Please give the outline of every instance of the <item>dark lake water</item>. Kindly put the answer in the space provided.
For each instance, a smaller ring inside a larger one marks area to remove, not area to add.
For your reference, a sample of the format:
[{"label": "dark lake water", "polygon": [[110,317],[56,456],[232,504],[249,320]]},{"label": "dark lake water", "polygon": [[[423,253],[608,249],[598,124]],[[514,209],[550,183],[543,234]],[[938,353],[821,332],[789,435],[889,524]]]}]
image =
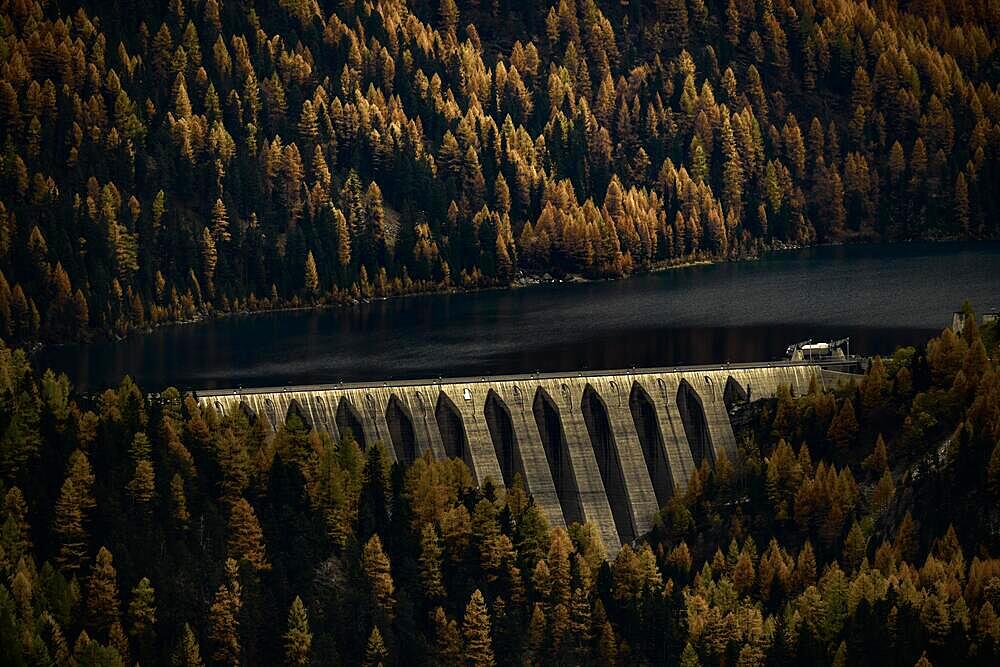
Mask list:
[{"label": "dark lake water", "polygon": [[1000,244],[921,243],[884,246],[842,246],[773,253],[760,260],[689,267],[613,282],[551,285],[470,294],[430,295],[388,300],[344,308],[237,316],[166,328],[121,341],[47,349],[35,363],[66,372],[82,391],[114,385],[128,373],[150,392],[170,386],[191,389],[586,370],[778,359],[794,341],[851,336],[851,352],[886,354],[899,345],[920,343],[950,323],[952,313],[968,298],[979,311],[1000,310]]}]

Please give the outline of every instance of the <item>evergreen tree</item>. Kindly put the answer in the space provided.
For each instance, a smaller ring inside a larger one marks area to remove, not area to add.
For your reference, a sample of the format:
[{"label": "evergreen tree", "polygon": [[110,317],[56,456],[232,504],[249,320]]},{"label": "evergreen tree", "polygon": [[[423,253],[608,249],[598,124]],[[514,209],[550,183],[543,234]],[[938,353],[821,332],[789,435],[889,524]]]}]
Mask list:
[{"label": "evergreen tree", "polygon": [[422,592],[429,600],[436,600],[444,597],[446,593],[444,588],[441,569],[442,561],[442,552],[436,530],[432,524],[426,524],[422,527],[420,548],[420,561]]},{"label": "evergreen tree", "polygon": [[839,411],[831,422],[826,436],[841,450],[846,451],[855,441],[859,428],[853,404],[851,400],[847,399],[843,403]]},{"label": "evergreen tree", "polygon": [[130,623],[130,633],[133,637],[142,638],[152,638],[153,628],[156,622],[155,592],[148,578],[143,577],[133,589],[128,611]]},{"label": "evergreen tree", "polygon": [[230,557],[242,561],[248,562],[258,571],[271,569],[267,557],[263,534],[255,512],[251,505],[244,498],[240,498],[233,505],[230,511],[229,524],[228,551]]},{"label": "evergreen tree", "polygon": [[88,535],[86,528],[87,515],[97,505],[93,495],[94,476],[87,456],[79,450],[75,450],[70,456],[65,479],[56,502],[53,530],[59,541],[59,549],[56,560],[62,570],[69,573],[75,572],[82,567],[86,559]]},{"label": "evergreen tree", "polygon": [[91,628],[103,633],[110,630],[111,626],[119,622],[120,611],[117,582],[117,574],[113,565],[111,553],[102,546],[98,553],[90,575],[87,581],[87,603]]},{"label": "evergreen tree", "polygon": [[290,665],[308,665],[310,661],[310,651],[313,637],[310,631],[308,619],[305,608],[300,597],[296,596],[289,610],[287,630],[284,636],[286,663]]},{"label": "evergreen tree", "polygon": [[200,654],[200,649],[196,638],[189,625],[185,623],[182,629],[181,634],[176,647],[173,653],[171,661],[174,667],[203,667],[204,663]]},{"label": "evergreen tree", "polygon": [[[209,611],[209,636],[214,647],[211,659],[220,664],[236,666],[240,664],[241,647],[238,631],[240,610],[242,606],[242,590],[239,580],[238,563],[230,557],[225,563],[226,581],[220,585],[215,595]],[[197,643],[193,646],[197,650]]]},{"label": "evergreen tree", "polygon": [[363,663],[364,667],[378,667],[388,663],[388,652],[385,646],[382,635],[378,627],[374,626],[370,634],[366,645]]},{"label": "evergreen tree", "polygon": [[494,654],[491,637],[490,618],[484,599],[480,591],[475,589],[466,608],[463,623],[463,635],[465,643],[465,664],[471,667],[489,667],[495,664]]},{"label": "evergreen tree", "polygon": [[456,621],[448,618],[444,611],[441,607],[436,607],[432,614],[432,620],[434,628],[434,637],[433,658],[436,664],[458,666],[463,664],[462,642]]},{"label": "evergreen tree", "polygon": [[211,213],[211,236],[216,244],[231,240],[227,210],[221,198],[217,198],[213,206]]},{"label": "evergreen tree", "polygon": [[389,561],[383,550],[381,541],[378,535],[373,535],[365,545],[362,554],[361,564],[364,576],[367,583],[369,603],[372,613],[376,619],[387,624],[391,622],[395,614],[395,586],[391,575]]},{"label": "evergreen tree", "polygon": [[305,261],[304,282],[306,291],[311,294],[316,294],[319,289],[319,278],[315,260],[310,250]]},{"label": "evergreen tree", "polygon": [[14,486],[9,489],[4,497],[0,519],[0,554],[9,566],[16,564],[21,558],[30,554],[33,546],[31,536],[31,531],[28,521],[28,510],[24,496],[19,487]]}]

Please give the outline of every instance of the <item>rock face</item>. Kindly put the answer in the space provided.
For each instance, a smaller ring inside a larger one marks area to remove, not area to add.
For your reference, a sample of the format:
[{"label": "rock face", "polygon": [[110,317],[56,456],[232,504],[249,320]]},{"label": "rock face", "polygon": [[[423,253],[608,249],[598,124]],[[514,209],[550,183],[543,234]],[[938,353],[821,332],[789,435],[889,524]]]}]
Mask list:
[{"label": "rock face", "polygon": [[362,447],[381,441],[395,461],[409,462],[428,451],[435,457],[462,457],[480,483],[489,477],[508,485],[518,473],[553,526],[588,520],[597,526],[610,555],[650,529],[654,513],[675,493],[683,493],[693,471],[706,459],[713,465],[721,451],[734,458],[736,443],[727,408],[735,402],[773,396],[780,385],[788,385],[796,395],[806,392],[813,377],[822,386],[825,377],[819,366],[798,364],[743,366],[493,378],[206,392],[198,400],[224,413],[239,409],[276,427],[293,411],[310,425],[338,437],[349,430]]}]

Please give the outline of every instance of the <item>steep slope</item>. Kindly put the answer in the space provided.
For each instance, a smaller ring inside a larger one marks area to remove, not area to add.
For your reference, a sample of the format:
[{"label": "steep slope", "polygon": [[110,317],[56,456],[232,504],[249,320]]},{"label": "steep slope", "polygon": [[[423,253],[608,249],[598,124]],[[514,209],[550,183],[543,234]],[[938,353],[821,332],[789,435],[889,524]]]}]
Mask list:
[{"label": "steep slope", "polygon": [[852,240],[996,236],[1000,105],[996,7],[984,1],[674,0],[619,2],[564,0],[550,7],[518,2],[235,2],[175,0],[166,3],[3,0],[0,14],[0,337],[17,341],[76,339],[92,331],[117,332],[220,310],[254,309],[432,289],[508,284],[518,270],[616,277],[668,262],[752,254],[772,245]]}]

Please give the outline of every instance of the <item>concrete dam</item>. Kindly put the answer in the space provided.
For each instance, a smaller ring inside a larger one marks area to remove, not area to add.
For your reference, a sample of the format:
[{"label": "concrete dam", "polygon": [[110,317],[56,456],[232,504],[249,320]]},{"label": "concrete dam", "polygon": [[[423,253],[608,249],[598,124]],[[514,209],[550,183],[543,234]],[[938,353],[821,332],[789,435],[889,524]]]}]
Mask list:
[{"label": "concrete dam", "polygon": [[675,493],[683,493],[692,472],[706,460],[712,465],[722,452],[735,459],[736,442],[728,411],[737,402],[773,396],[782,384],[801,396],[814,378],[822,387],[849,375],[828,371],[819,363],[777,363],[603,372],[251,389],[201,392],[198,400],[224,413],[241,409],[253,418],[265,418],[274,430],[295,412],[311,427],[327,431],[336,438],[349,429],[362,448],[381,441],[393,460],[408,463],[427,452],[438,458],[455,457],[463,459],[479,483],[490,477],[509,486],[517,473],[552,526],[588,521],[596,525],[610,555],[650,529],[655,512]]}]

